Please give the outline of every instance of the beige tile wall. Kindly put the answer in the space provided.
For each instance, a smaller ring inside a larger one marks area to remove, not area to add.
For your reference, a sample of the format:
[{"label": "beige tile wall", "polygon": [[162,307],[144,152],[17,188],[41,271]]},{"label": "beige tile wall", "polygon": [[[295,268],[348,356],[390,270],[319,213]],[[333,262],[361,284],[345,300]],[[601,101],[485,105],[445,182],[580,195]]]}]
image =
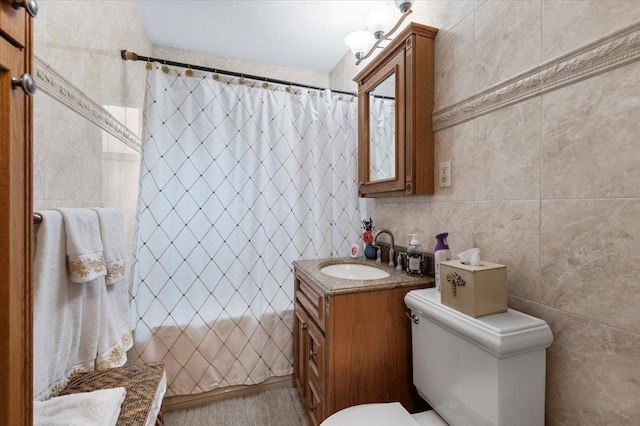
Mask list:
[{"label": "beige tile wall", "polygon": [[[378,227],[389,228],[401,242],[409,231],[419,232],[429,251],[433,249],[436,233],[448,231],[452,254],[477,245],[486,259],[508,265],[509,306],[547,320],[556,338],[547,353],[547,425],[640,425],[640,150],[640,63],[635,63],[496,111],[435,133],[435,162],[452,161],[452,188],[438,188],[432,197],[367,200],[367,209]],[[417,7],[427,11],[424,23],[442,28],[436,40],[435,107],[439,110],[541,63],[640,20],[640,1],[459,1],[417,2]],[[349,53],[336,66],[330,76],[331,88],[355,90],[350,78],[360,70]]]},{"label": "beige tile wall", "polygon": [[[61,74],[71,83],[100,105],[116,107],[110,112],[136,134],[140,136],[144,92],[145,64],[125,62],[120,58],[120,50],[125,49],[150,53],[152,46],[133,1],[73,1],[39,0],[40,12],[34,23],[34,54]],[[124,211],[129,255],[131,256],[134,233],[140,154],[103,131],[70,109],[40,91],[34,98],[34,206],[36,210],[57,207],[89,207],[100,206],[120,208]]]}]

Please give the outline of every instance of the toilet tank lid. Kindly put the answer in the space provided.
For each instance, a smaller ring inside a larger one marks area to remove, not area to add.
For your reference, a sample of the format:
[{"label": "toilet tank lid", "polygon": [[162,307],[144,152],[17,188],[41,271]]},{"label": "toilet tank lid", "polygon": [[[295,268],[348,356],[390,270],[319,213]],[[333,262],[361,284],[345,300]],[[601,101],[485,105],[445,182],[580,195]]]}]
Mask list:
[{"label": "toilet tank lid", "polygon": [[435,288],[410,291],[405,297],[405,303],[413,312],[451,331],[468,341],[481,347],[499,358],[503,358],[546,348],[550,346],[553,340],[552,332],[545,321],[509,308],[507,312],[474,318],[440,303],[440,295]]}]

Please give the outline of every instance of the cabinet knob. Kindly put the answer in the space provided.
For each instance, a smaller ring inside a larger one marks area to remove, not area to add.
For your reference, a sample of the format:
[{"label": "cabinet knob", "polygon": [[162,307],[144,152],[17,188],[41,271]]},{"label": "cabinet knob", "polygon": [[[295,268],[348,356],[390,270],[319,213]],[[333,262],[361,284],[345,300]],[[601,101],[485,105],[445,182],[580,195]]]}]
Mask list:
[{"label": "cabinet knob", "polygon": [[360,181],[359,184],[360,186],[364,186],[365,185],[363,181]]},{"label": "cabinet knob", "polygon": [[317,408],[315,404],[313,402],[309,407],[309,411],[314,412],[315,412]]},{"label": "cabinet knob", "polygon": [[35,18],[38,13],[38,5],[36,0],[14,0],[12,5],[15,9],[24,8],[30,16]]},{"label": "cabinet knob", "polygon": [[301,328],[302,330],[306,330],[308,327],[306,323],[302,323],[304,324],[301,324]]},{"label": "cabinet knob", "polygon": [[309,355],[309,359],[314,359],[312,358],[316,357],[317,353],[312,350],[310,350]]},{"label": "cabinet knob", "polygon": [[30,74],[26,73],[19,79],[12,77],[12,88],[14,89],[18,87],[21,87],[25,93],[29,96],[33,96],[36,92],[36,84],[34,78]]}]

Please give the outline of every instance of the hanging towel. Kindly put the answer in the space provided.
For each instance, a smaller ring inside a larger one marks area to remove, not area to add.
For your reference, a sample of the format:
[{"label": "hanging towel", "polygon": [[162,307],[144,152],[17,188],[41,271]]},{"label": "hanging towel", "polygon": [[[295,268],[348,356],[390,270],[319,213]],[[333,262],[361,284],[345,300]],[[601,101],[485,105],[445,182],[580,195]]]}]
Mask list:
[{"label": "hanging towel", "polygon": [[132,333],[129,320],[129,300],[128,287],[125,285],[120,285],[107,286],[103,284],[101,289],[100,324],[100,332],[98,336],[97,349],[98,350],[95,365],[95,370],[101,370],[125,365],[127,361],[127,351],[132,347],[133,343]]},{"label": "hanging towel", "polygon": [[124,259],[125,251],[124,216],[122,210],[111,208],[95,208],[94,210],[98,215],[107,272],[106,277],[106,286],[102,291],[100,317],[101,326],[98,341],[98,351],[95,369],[100,370],[124,365],[127,360],[126,351],[131,348],[133,341],[129,318],[129,299],[128,286],[123,283],[116,285],[108,285],[120,281],[124,281],[125,275],[125,264]]},{"label": "hanging towel", "polygon": [[67,395],[51,399],[43,402],[34,400],[33,411],[33,426],[114,426],[120,414],[122,404],[126,396],[126,391],[124,387],[106,389],[90,392]]},{"label": "hanging towel", "polygon": [[108,286],[124,279],[125,275],[125,243],[124,216],[122,210],[113,208],[95,208],[93,209],[98,215],[105,263],[106,265],[106,283]]},{"label": "hanging towel", "polygon": [[99,314],[102,292],[107,290],[103,280],[103,285],[81,285],[71,282],[67,273],[66,256],[66,233],[63,218],[59,211],[50,210],[39,212],[44,220],[37,227],[33,273],[33,394],[35,399],[40,400],[56,394],[63,388],[72,373],[78,371],[93,371],[95,366],[101,318]]},{"label": "hanging towel", "polygon": [[66,247],[68,271],[72,281],[78,283],[82,283],[90,281],[98,277],[106,275],[106,270],[104,258],[102,241],[97,213],[91,209],[73,208],[58,208],[64,219],[66,232]]}]

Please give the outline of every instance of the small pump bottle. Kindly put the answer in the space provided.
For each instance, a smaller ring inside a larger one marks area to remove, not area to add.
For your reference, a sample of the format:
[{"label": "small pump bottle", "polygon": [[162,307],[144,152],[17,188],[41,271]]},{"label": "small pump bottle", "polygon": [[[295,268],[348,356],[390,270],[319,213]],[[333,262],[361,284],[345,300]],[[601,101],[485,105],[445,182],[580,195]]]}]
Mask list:
[{"label": "small pump bottle", "polygon": [[417,238],[417,234],[408,234],[410,237],[410,241],[409,245],[407,249],[407,273],[411,275],[421,275],[423,270],[423,254],[420,248],[420,243]]},{"label": "small pump bottle", "polygon": [[440,273],[440,262],[450,260],[450,252],[449,247],[446,240],[448,233],[443,233],[436,235],[437,243],[434,250],[435,276],[435,281],[438,294],[441,292]]}]

